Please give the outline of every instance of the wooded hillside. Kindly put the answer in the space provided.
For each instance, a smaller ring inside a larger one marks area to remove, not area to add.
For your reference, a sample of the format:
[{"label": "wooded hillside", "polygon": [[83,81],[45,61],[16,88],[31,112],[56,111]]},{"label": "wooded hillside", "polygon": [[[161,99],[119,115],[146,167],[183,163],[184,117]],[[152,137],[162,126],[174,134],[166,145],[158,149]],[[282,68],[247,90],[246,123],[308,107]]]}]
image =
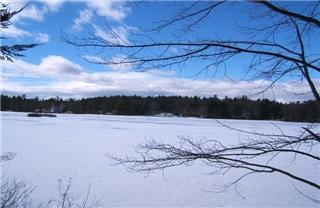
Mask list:
[{"label": "wooded hillside", "polygon": [[104,114],[127,115],[155,115],[163,113],[171,113],[177,116],[192,117],[214,118],[235,119],[281,120],[290,121],[299,121],[314,122],[320,120],[320,110],[315,101],[310,101],[291,103],[286,104],[266,99],[251,100],[246,97],[230,98],[219,99],[218,97],[207,98],[172,96],[143,97],[137,96],[119,96],[101,97],[77,99],[70,99],[52,98],[48,99],[28,98],[25,96],[11,96],[1,95],[1,111],[11,111],[26,112],[43,111],[50,112],[50,111],[63,113],[67,112],[71,113],[82,114],[86,113],[91,114]]}]

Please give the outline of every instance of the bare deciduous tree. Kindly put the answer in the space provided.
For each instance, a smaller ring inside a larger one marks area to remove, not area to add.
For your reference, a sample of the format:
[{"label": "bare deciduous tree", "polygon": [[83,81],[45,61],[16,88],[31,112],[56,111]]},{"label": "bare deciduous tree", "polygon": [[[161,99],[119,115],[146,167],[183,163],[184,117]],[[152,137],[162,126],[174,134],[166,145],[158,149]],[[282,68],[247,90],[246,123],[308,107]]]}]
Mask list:
[{"label": "bare deciduous tree", "polygon": [[[308,42],[311,35],[318,34],[319,28],[317,16],[319,16],[319,2],[312,2],[308,11],[304,14],[295,13],[266,1],[255,1],[251,2],[263,7],[258,10],[264,13],[258,17],[265,23],[252,28],[248,27],[244,28],[248,38],[243,40],[221,40],[217,38],[207,39],[199,39],[182,41],[173,38],[166,41],[156,41],[146,34],[147,38],[137,41],[131,40],[128,42],[110,28],[110,32],[113,36],[113,40],[107,40],[100,36],[92,34],[85,38],[64,34],[63,39],[67,42],[77,47],[93,48],[100,50],[119,50],[120,53],[126,55],[116,59],[108,57],[102,57],[98,60],[87,60],[98,64],[115,65],[124,65],[129,64],[134,66],[138,70],[156,69],[167,68],[171,66],[180,66],[195,60],[202,60],[208,64],[201,71],[207,70],[214,65],[217,69],[227,61],[238,55],[243,54],[250,56],[252,60],[248,70],[257,72],[256,76],[272,80],[270,87],[277,81],[287,75],[297,74],[307,81],[316,100],[320,103],[320,96],[311,77],[311,71],[319,73],[320,69],[319,65],[320,59],[318,54],[309,50],[308,45],[313,43]],[[183,30],[187,33],[191,28],[200,23],[212,13],[216,7],[220,7],[224,4],[228,5],[230,2],[195,2],[189,7],[184,9],[169,20],[160,22],[161,24],[152,30],[163,30],[171,25],[181,23],[185,26]],[[174,53],[171,49],[175,48]]]},{"label": "bare deciduous tree", "polygon": [[[160,142],[156,140],[148,140],[137,147],[138,157],[133,157],[121,158],[108,155],[114,160],[128,168],[129,170],[148,173],[154,170],[159,170],[171,167],[183,165],[191,165],[195,160],[200,160],[210,167],[215,167],[217,173],[226,172],[232,168],[244,169],[250,171],[229,185],[234,185],[241,179],[249,174],[258,173],[279,173],[320,190],[320,185],[307,179],[295,175],[286,170],[270,165],[269,162],[277,156],[284,154],[290,155],[293,157],[299,156],[306,157],[318,163],[320,162],[320,157],[317,151],[319,147],[320,138],[319,135],[313,135],[309,128],[305,130],[302,135],[298,136],[283,134],[266,134],[246,131],[232,128],[221,123],[227,128],[255,136],[254,138],[235,145],[226,146],[221,141],[212,139],[204,139],[196,141],[188,137],[181,137],[178,145],[173,145]],[[264,165],[259,158],[263,158],[267,161]]]},{"label": "bare deciduous tree", "polygon": [[26,208],[33,207],[31,198],[30,197],[31,192],[32,193],[33,189],[27,187],[24,183],[13,180],[12,182],[6,181],[7,182],[2,182],[0,188],[0,207],[3,208]]},{"label": "bare deciduous tree", "polygon": [[75,197],[71,195],[71,190],[72,182],[71,178],[65,183],[61,180],[58,181],[58,198],[55,200],[51,200],[49,203],[50,207],[65,208],[93,208],[98,206],[99,202],[100,201],[89,202],[90,190],[90,186],[86,195],[83,199],[79,201]]},{"label": "bare deciduous tree", "polygon": [[61,208],[91,208],[98,207],[100,201],[89,202],[90,187],[85,197],[81,200],[72,195],[71,190],[71,178],[65,183],[61,180],[58,181],[58,195],[57,199],[52,199],[47,202],[48,203],[35,205],[32,199],[31,195],[35,188],[28,187],[24,182],[15,180],[7,180],[1,183],[0,190],[0,208]]},{"label": "bare deciduous tree", "polygon": [[[320,106],[320,95],[312,75],[320,72],[320,54],[310,46],[316,44],[314,36],[319,35],[320,27],[320,19],[319,2],[305,2],[306,9],[298,12],[269,1],[251,1],[242,3],[257,5],[255,18],[259,20],[261,24],[256,24],[250,27],[241,27],[244,32],[245,39],[225,40],[219,38],[182,40],[175,38],[165,41],[156,41],[151,37],[144,34],[146,38],[142,39],[126,41],[112,31],[115,39],[109,40],[92,34],[85,38],[64,34],[63,37],[65,41],[77,47],[91,48],[101,50],[115,50],[125,55],[120,59],[115,59],[108,57],[101,57],[101,59],[87,60],[98,64],[117,65],[129,64],[134,66],[136,70],[165,69],[174,66],[182,66],[195,60],[200,60],[208,64],[201,70],[206,70],[215,65],[217,69],[227,61],[242,54],[252,58],[248,68],[248,73],[254,73],[254,78],[261,78],[272,81],[264,90],[268,89],[284,77],[297,76],[307,83],[314,98]],[[131,156],[124,158],[112,157],[117,163],[125,165],[128,169],[141,172],[145,172],[183,165],[189,165],[199,159],[211,167],[215,167],[217,172],[227,171],[231,169],[244,169],[249,171],[230,184],[233,185],[246,176],[253,173],[279,173],[316,189],[320,190],[320,183],[296,175],[285,169],[270,165],[269,162],[279,155],[290,154],[294,158],[298,156],[309,158],[319,164],[319,154],[320,134],[318,125],[314,124],[302,129],[301,135],[297,136],[287,134],[280,129],[281,135],[270,135],[261,133],[240,131],[252,135],[252,139],[235,145],[226,146],[219,141],[207,139],[199,141],[184,137],[180,139],[179,145],[166,144],[155,140],[149,140],[137,147],[138,157]],[[241,4],[237,2],[220,2],[212,1],[204,2],[192,2],[169,20],[160,21],[153,31],[161,31],[173,25],[183,25],[185,34],[194,28],[197,24],[201,24],[211,16],[216,9],[227,9],[230,4]],[[266,163],[259,159],[269,157]]]}]

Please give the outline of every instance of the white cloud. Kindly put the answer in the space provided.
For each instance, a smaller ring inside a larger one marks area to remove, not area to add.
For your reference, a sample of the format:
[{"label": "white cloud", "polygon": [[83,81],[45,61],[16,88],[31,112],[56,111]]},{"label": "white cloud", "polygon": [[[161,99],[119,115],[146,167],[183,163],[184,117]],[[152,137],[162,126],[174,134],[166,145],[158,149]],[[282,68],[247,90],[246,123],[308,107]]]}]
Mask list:
[{"label": "white cloud", "polygon": [[82,57],[82,58],[90,62],[100,63],[104,63],[106,61],[100,57],[91,55],[85,55],[83,56]]},{"label": "white cloud", "polygon": [[118,55],[114,57],[113,57],[111,61],[115,63],[119,63],[119,64],[110,65],[110,66],[114,71],[123,72],[130,72],[128,71],[132,70],[133,64],[129,63],[121,63],[122,62],[126,62],[124,61],[128,60],[126,56],[124,55]]},{"label": "white cloud", "polygon": [[[64,3],[68,1],[66,0],[38,0],[36,1],[41,2],[46,5],[47,10],[51,11],[52,12],[57,12],[63,4]],[[70,3],[73,0],[69,0]],[[74,2],[76,2],[75,0]]]},{"label": "white cloud", "polygon": [[[122,72],[128,72],[132,70],[133,68],[133,64],[129,63],[122,63],[120,62],[125,62],[128,60],[126,55],[123,55],[119,54],[121,55],[117,55],[109,59],[103,58],[97,56],[89,55],[85,55],[81,57],[84,59],[90,62],[100,64],[105,64],[106,66],[107,67],[111,68],[113,71]],[[106,64],[107,62],[109,64],[107,65]],[[113,63],[115,64],[112,64]]]},{"label": "white cloud", "polygon": [[74,63],[63,57],[59,56],[53,56],[53,55],[42,59],[42,60],[39,66],[40,70],[46,71],[46,72],[55,74],[59,75],[70,74],[80,74],[83,70],[83,68],[79,65]]},{"label": "white cloud", "polygon": [[3,29],[1,29],[0,36],[3,37],[10,38],[8,37],[17,38],[23,38],[29,36],[31,36],[31,33],[29,32],[18,28],[13,25],[12,25],[7,28]]},{"label": "white cloud", "polygon": [[27,5],[28,2],[23,0],[17,1],[12,1],[12,2],[5,0],[7,1],[3,1],[8,4],[8,8],[12,11],[17,11],[26,6],[21,12],[13,16],[11,20],[10,20],[12,24],[7,28],[1,30],[0,34],[2,37],[13,38],[19,38],[19,39],[27,37],[32,35],[32,32],[27,31],[19,28],[18,29],[17,24],[23,22],[25,19],[39,21],[43,21],[44,19],[44,13],[46,12],[46,8],[41,8],[41,9],[33,4],[29,4]]},{"label": "white cloud", "polygon": [[120,21],[124,19],[129,11],[129,8],[124,4],[127,4],[123,1],[100,0],[99,0],[88,0],[87,2],[87,6],[95,11],[100,16],[102,16],[112,20]]},{"label": "white cloud", "polygon": [[[3,70],[3,77],[11,77],[9,82],[7,78],[2,80],[2,93],[7,94],[25,94],[29,96],[41,96],[84,97],[104,95],[114,95],[118,94],[129,95],[170,95],[193,96],[209,97],[216,95],[222,98],[226,96],[232,97],[246,95],[250,98],[264,98],[275,99],[283,102],[312,99],[312,94],[300,94],[310,91],[306,82],[293,82],[279,83],[273,87],[273,89],[259,94],[269,82],[264,80],[246,81],[214,80],[194,80],[183,78],[179,78],[169,74],[162,75],[162,73],[146,72],[132,72],[122,73],[113,71],[97,72],[86,72],[81,66],[70,61],[60,56],[48,56],[41,61],[38,65],[28,63],[21,60],[17,60],[13,63],[0,64],[1,68],[5,67],[8,70]],[[22,82],[14,79],[22,77],[33,77],[38,81],[48,76],[53,80],[50,83],[46,82]],[[315,84],[318,89],[320,88],[320,80],[315,80]]]},{"label": "white cloud", "polygon": [[123,1],[100,0],[99,0],[85,0],[82,2],[86,2],[87,8],[79,12],[79,16],[75,19],[73,20],[74,24],[71,28],[80,32],[83,28],[83,24],[84,25],[90,22],[95,14],[106,18],[110,20],[115,20],[113,21],[121,22],[127,15],[127,13],[131,10],[125,5],[127,4]]},{"label": "white cloud", "polygon": [[102,16],[112,20],[119,21],[123,20],[127,15],[127,13],[131,10],[126,6],[126,2],[117,0],[116,1],[112,0],[38,0],[36,1],[41,2],[46,6],[47,10],[51,11],[52,12],[57,12],[65,2],[70,2],[77,3],[82,2],[87,4],[87,8],[86,10],[94,11],[100,16]]},{"label": "white cloud", "polygon": [[126,25],[122,25],[111,28],[102,28],[96,25],[93,25],[95,34],[96,36],[101,38],[111,43],[116,44],[129,44],[130,41],[129,41],[128,37],[131,32],[139,31],[138,30],[138,28]]},{"label": "white cloud", "polygon": [[[29,19],[41,22],[42,21],[44,20],[44,15],[46,11],[46,8],[39,8],[34,5],[29,5],[25,8],[19,13],[12,17],[12,22],[14,23],[19,22],[25,19]],[[22,8],[25,4],[19,4],[19,6],[14,6],[18,9]]]},{"label": "white cloud", "polygon": [[92,19],[93,15],[93,11],[88,9],[86,9],[84,10],[79,12],[79,17],[74,20],[74,24],[72,28],[79,31],[83,29],[82,25],[85,24],[89,23]]},{"label": "white cloud", "polygon": [[36,65],[35,64],[31,64],[22,60],[18,59],[13,62],[0,62],[0,66],[3,70],[5,75],[8,75],[12,77],[50,77],[58,79],[65,79],[69,76],[74,76],[74,75],[82,73],[83,69],[80,65],[74,63],[63,57],[59,56],[52,55],[42,59],[40,64]]},{"label": "white cloud", "polygon": [[40,43],[48,43],[50,39],[50,36],[48,34],[42,33],[38,33],[35,38],[35,42]]},{"label": "white cloud", "polygon": [[103,39],[108,41],[112,41],[113,40],[113,36],[109,33],[108,33],[98,26],[97,25],[93,25],[95,31],[95,35],[102,38]]}]

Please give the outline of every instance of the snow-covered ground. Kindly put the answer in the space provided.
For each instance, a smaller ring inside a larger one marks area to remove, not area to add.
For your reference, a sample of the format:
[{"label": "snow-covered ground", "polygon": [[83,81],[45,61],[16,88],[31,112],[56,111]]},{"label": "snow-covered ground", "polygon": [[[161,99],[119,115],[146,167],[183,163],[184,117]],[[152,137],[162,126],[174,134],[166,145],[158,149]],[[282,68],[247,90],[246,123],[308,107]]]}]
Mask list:
[{"label": "snow-covered ground", "polygon": [[[226,183],[238,176],[238,170],[228,172],[226,175],[211,175],[212,168],[199,164],[193,166],[172,168],[164,171],[157,171],[147,176],[140,173],[131,173],[121,166],[112,166],[105,154],[112,153],[121,156],[134,154],[134,147],[146,138],[160,139],[166,142],[174,143],[182,135],[198,139],[203,137],[218,139],[226,144],[237,143],[239,139],[247,136],[223,127],[214,120],[206,119],[127,116],[87,115],[68,115],[58,114],[56,118],[28,118],[25,113],[1,112],[1,151],[18,153],[13,160],[1,163],[2,167],[2,180],[14,177],[36,187],[33,195],[36,201],[45,201],[57,196],[57,179],[67,180],[71,176],[73,185],[73,193],[78,196],[83,195],[91,186],[91,195],[98,199],[103,198],[101,202],[103,207],[121,206],[156,207],[196,207],[200,206],[223,207],[293,206],[300,207],[319,206],[298,192],[294,187],[293,183],[302,191],[308,195],[320,199],[317,191],[290,180],[286,177],[278,174],[258,174],[247,177],[238,184],[238,191],[246,197],[240,197],[234,189],[219,194],[210,192],[213,186]],[[286,167],[298,175],[306,177],[319,183],[319,164],[314,164],[304,158],[297,158],[292,165],[291,158],[282,158],[281,166]],[[275,132],[279,130],[269,121],[219,120],[228,125],[240,129],[263,132]],[[294,134],[299,133],[300,127],[307,124],[283,122],[272,122],[280,127],[283,131]]]}]

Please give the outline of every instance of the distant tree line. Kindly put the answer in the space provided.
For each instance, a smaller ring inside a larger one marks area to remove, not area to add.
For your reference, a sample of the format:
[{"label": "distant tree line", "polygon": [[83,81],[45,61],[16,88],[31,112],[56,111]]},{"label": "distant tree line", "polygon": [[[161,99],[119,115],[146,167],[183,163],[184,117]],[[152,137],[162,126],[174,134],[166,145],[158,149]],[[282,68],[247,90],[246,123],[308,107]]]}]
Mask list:
[{"label": "distant tree line", "polygon": [[250,100],[245,96],[234,98],[225,97],[224,99],[220,99],[216,96],[209,98],[192,97],[170,96],[143,97],[139,96],[117,96],[76,99],[71,98],[67,99],[62,99],[58,97],[48,99],[28,98],[24,95],[20,96],[13,96],[1,95],[1,111],[33,112],[37,111],[44,112],[50,111],[64,113],[68,112],[78,114],[103,114],[126,115],[155,115],[163,113],[170,113],[178,116],[191,117],[215,118],[232,119],[246,119],[269,120],[299,121],[308,122],[315,122],[320,120],[320,109],[315,101],[310,101],[290,103],[282,103],[265,99]]}]

